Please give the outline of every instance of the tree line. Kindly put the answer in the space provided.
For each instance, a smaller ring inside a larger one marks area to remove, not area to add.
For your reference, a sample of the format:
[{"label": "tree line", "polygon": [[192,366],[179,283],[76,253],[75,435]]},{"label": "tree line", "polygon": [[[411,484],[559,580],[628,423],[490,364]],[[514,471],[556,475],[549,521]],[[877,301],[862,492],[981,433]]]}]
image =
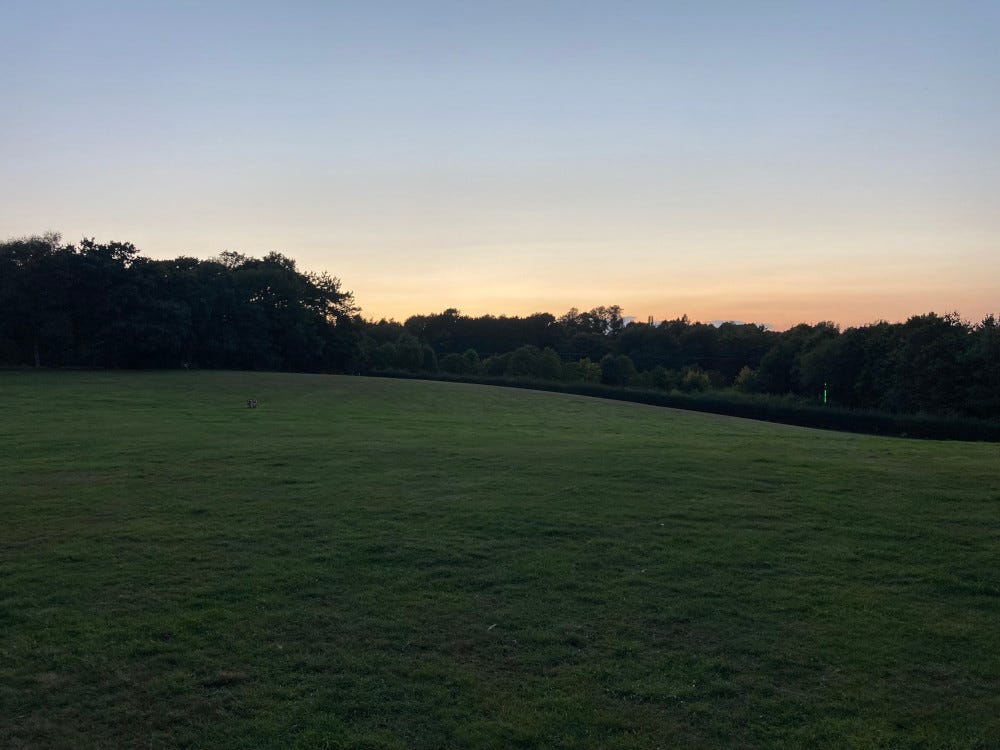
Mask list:
[{"label": "tree line", "polygon": [[832,323],[801,324],[781,333],[753,324],[691,322],[686,316],[660,323],[628,321],[619,306],[602,306],[583,312],[574,308],[558,318],[546,312],[527,316],[467,316],[454,309],[399,321],[362,319],[351,295],[334,276],[299,271],[293,260],[277,252],[259,259],[227,251],[209,260],[181,257],[171,260],[147,260],[128,242],[63,244],[57,234],[6,241],[0,247],[0,365],[148,368],[184,367],[362,373],[396,371],[601,384],[686,393],[734,391],[783,395],[817,403],[824,393],[830,403],[854,409],[1000,418],[1000,323],[994,315],[972,324],[953,314],[926,313],[900,323],[881,322],[842,330]]},{"label": "tree line", "polygon": [[208,261],[182,256],[169,261],[143,258],[132,243],[98,243],[88,238],[75,245],[62,243],[56,234],[5,241],[0,247],[0,363],[10,365],[122,368],[167,368],[194,366],[208,368],[307,371],[342,371],[350,365],[358,339],[355,307],[352,295],[341,288],[341,281],[328,275],[299,272],[293,260],[276,252],[259,259],[228,251]]},{"label": "tree line", "polygon": [[801,324],[779,333],[762,326],[732,323],[716,325],[690,321],[686,316],[660,323],[625,321],[620,308],[612,305],[583,312],[573,309],[558,318],[546,313],[520,318],[462,316],[453,308],[436,315],[413,316],[401,324],[386,320],[367,324],[362,335],[362,357],[373,369],[440,370],[457,375],[479,375],[597,383],[693,393],[724,390],[793,396],[817,402],[823,399],[843,407],[899,413],[921,413],[995,418],[1000,415],[1000,323],[993,315],[974,325],[953,314],[916,315],[903,323],[879,323],[842,330],[833,323]]}]

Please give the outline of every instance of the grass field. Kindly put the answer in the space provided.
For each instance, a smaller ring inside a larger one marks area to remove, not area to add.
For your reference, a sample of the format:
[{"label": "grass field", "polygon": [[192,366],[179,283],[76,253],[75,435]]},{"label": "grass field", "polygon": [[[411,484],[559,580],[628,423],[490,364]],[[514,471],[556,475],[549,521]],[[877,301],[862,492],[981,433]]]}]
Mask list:
[{"label": "grass field", "polygon": [[455,384],[342,377],[243,373],[3,373],[0,384],[0,748],[653,748],[657,747],[1000,748],[1000,445],[889,439],[826,432],[562,395]]}]

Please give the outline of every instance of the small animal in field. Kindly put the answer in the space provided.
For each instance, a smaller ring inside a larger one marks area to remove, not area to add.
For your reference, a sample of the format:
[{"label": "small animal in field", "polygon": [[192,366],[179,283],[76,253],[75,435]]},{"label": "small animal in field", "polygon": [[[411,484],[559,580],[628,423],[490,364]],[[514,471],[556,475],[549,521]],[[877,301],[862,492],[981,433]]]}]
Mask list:
[{"label": "small animal in field", "polygon": [[247,407],[251,409],[254,409],[258,407],[258,403],[257,399],[248,399],[247,402]]}]

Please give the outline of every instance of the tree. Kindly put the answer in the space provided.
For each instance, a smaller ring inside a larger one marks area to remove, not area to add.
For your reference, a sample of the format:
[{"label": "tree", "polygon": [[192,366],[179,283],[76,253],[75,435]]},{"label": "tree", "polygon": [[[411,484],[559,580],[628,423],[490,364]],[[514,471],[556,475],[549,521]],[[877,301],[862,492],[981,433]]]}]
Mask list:
[{"label": "tree", "polygon": [[731,382],[745,366],[754,369],[758,367],[762,358],[779,335],[759,325],[749,324],[737,324],[727,322],[719,326],[717,333],[715,368],[719,370],[727,382]]},{"label": "tree", "polygon": [[302,274],[292,259],[277,252],[258,260],[229,250],[213,260],[199,261],[191,257],[159,262],[143,258],[133,244],[125,242],[100,243],[87,237],[76,246],[61,244],[58,234],[0,243],[0,300],[5,314],[0,325],[0,352],[4,362],[115,367],[180,367],[182,363],[253,369],[340,370],[356,359],[360,337],[352,295],[341,288],[340,280],[327,274]]},{"label": "tree", "polygon": [[991,314],[972,330],[965,353],[961,359],[961,366],[966,375],[967,384],[964,396],[965,412],[973,416],[982,417],[1000,417],[1000,321]]},{"label": "tree", "polygon": [[540,377],[540,369],[541,352],[535,345],[525,345],[511,353],[506,365],[505,375],[512,377]]},{"label": "tree", "polygon": [[612,353],[612,342],[606,337],[600,334],[580,332],[573,335],[565,346],[565,353],[569,359],[587,358],[593,360],[600,360],[604,355]]},{"label": "tree", "polygon": [[561,380],[563,376],[563,363],[554,349],[547,347],[541,353],[538,363],[538,376],[546,380]]},{"label": "tree", "polygon": [[475,349],[469,348],[462,355],[463,360],[465,361],[468,374],[478,374],[482,368],[482,364],[479,356]]},{"label": "tree", "polygon": [[577,333],[588,333],[602,335],[616,335],[621,332],[624,327],[624,321],[621,307],[617,305],[596,307],[587,312],[582,313],[574,307],[556,321],[571,335]]},{"label": "tree", "polygon": [[460,355],[455,353],[446,354],[440,361],[440,369],[453,374],[464,375],[472,375],[479,374],[482,370],[482,364],[474,350],[468,350],[465,354]]},{"label": "tree", "polygon": [[748,393],[754,392],[758,389],[757,382],[757,372],[748,366],[744,366],[737,375],[733,382],[733,386],[737,390]]},{"label": "tree", "polygon": [[58,340],[65,340],[69,334],[68,310],[65,299],[66,289],[60,267],[65,260],[66,249],[60,246],[60,235],[53,233],[10,240],[0,245],[0,308],[3,312],[2,319],[4,348],[13,355],[13,363],[20,364],[32,363],[36,367],[40,367],[49,354],[59,348]]},{"label": "tree", "polygon": [[720,337],[719,330],[713,325],[701,323],[684,326],[678,338],[681,351],[682,364],[686,366],[696,366],[705,370],[716,369],[719,356],[719,349]]},{"label": "tree", "polygon": [[482,369],[485,374],[494,377],[506,375],[507,368],[511,355],[509,352],[501,355],[494,355],[487,358],[482,362]]},{"label": "tree", "polygon": [[680,390],[687,392],[703,392],[711,389],[712,383],[709,374],[697,366],[694,366],[685,370],[680,380],[679,386]]},{"label": "tree", "polygon": [[433,373],[438,371],[439,365],[436,354],[430,346],[426,345],[422,346],[423,352],[423,364],[422,368],[424,371]]},{"label": "tree", "polygon": [[790,393],[805,394],[809,392],[809,387],[801,381],[802,358],[825,340],[835,338],[840,334],[837,326],[832,323],[824,322],[813,326],[801,324],[781,334],[774,346],[762,358],[757,373],[757,381],[761,390],[765,392],[780,394]]},{"label": "tree", "polygon": [[395,344],[395,354],[393,362],[394,366],[400,369],[412,371],[418,371],[423,367],[424,357],[423,347],[415,337],[407,333],[401,333]]},{"label": "tree", "polygon": [[649,372],[650,376],[650,383],[651,387],[662,390],[669,391],[678,388],[679,384],[679,380],[678,373],[674,370],[669,370],[658,364]]},{"label": "tree", "polygon": [[632,359],[637,369],[641,371],[650,370],[655,367],[675,368],[680,366],[681,362],[680,356],[681,350],[677,336],[669,329],[644,323],[630,323],[622,332],[618,338],[618,351]]},{"label": "tree", "polygon": [[564,367],[565,379],[574,382],[597,383],[601,382],[601,366],[587,358],[583,358],[575,362],[567,363]]},{"label": "tree", "polygon": [[849,329],[842,335],[836,351],[836,365],[829,374],[830,397],[840,404],[859,407],[892,411],[900,410],[896,373],[898,344],[901,325],[882,322],[872,325]]},{"label": "tree", "polygon": [[924,411],[931,413],[955,413],[960,412],[966,389],[966,371],[961,362],[970,337],[970,327],[955,313],[942,316],[930,313],[925,315],[911,317],[902,327],[898,350],[898,397],[903,411]]},{"label": "tree", "polygon": [[621,386],[628,386],[636,376],[637,372],[632,360],[625,355],[613,355],[609,354],[602,358],[600,363],[601,373],[601,382],[608,385]]}]

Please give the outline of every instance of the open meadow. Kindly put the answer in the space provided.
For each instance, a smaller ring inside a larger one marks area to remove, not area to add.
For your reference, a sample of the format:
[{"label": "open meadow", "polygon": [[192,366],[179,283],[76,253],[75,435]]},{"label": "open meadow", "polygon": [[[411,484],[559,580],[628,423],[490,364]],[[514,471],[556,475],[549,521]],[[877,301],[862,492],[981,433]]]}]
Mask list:
[{"label": "open meadow", "polygon": [[856,436],[566,395],[461,384],[313,375],[204,372],[0,372],[0,748],[91,748],[1000,748],[1000,445]]}]

